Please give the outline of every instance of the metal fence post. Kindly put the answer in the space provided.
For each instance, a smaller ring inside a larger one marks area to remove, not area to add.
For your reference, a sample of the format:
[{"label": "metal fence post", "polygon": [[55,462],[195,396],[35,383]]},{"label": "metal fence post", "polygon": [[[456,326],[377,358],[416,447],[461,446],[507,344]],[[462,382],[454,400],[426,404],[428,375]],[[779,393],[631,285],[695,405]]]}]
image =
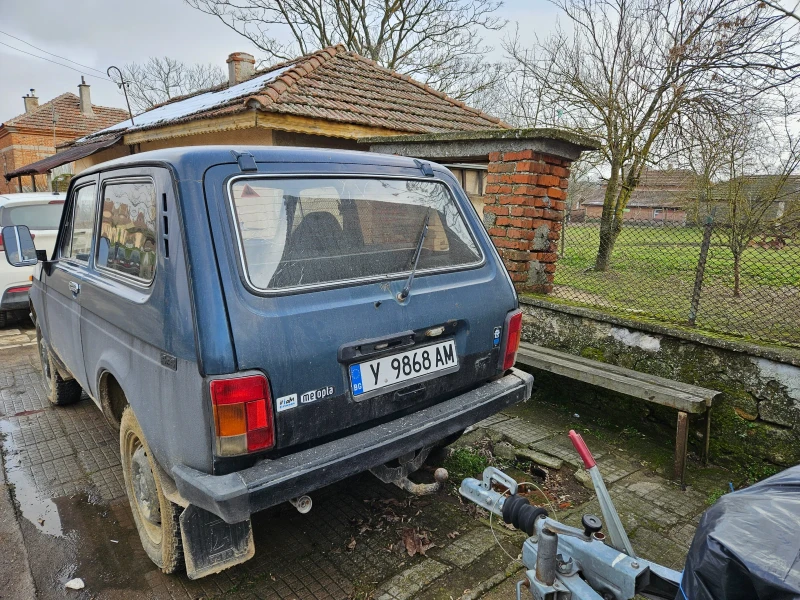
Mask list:
[{"label": "metal fence post", "polygon": [[563,258],[565,255],[565,243],[567,230],[567,226],[569,215],[569,211],[565,211],[562,221],[562,227],[560,239],[560,254],[559,258]]},{"label": "metal fence post", "polygon": [[708,253],[710,246],[711,238],[713,227],[713,220],[711,216],[707,216],[704,228],[704,233],[697,264],[695,281],[693,289],[690,309],[688,321],[688,325],[695,326],[701,296],[701,292]]}]

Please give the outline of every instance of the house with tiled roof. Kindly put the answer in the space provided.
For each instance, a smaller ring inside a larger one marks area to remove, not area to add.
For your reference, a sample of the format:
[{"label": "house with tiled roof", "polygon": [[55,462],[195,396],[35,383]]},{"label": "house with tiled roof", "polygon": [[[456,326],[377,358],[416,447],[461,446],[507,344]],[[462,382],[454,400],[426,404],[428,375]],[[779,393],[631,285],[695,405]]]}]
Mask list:
[{"label": "house with tiled roof", "polygon": [[[639,184],[632,193],[623,217],[624,221],[686,223],[689,206],[696,202],[698,190],[696,177],[691,170],[671,168],[665,169],[646,169],[641,176]],[[587,187],[582,198],[577,199],[578,205],[573,208],[573,213],[581,214],[581,209],[585,210],[585,218],[598,221],[601,217],[607,184],[603,183]]]},{"label": "house with tiled roof", "polygon": [[[127,111],[109,107],[92,105],[90,95],[90,86],[82,82],[79,86],[79,94],[65,93],[41,105],[33,89],[23,97],[25,112],[0,124],[0,164],[4,174],[12,173],[29,164],[56,154],[57,146],[108,127],[128,117]],[[49,189],[47,175],[43,173],[27,177],[0,178],[0,193]],[[63,165],[61,170],[68,173],[72,164],[68,162]]]},{"label": "house with tiled roof", "polygon": [[[174,98],[145,112],[80,138],[64,149],[63,158],[75,161],[76,172],[119,156],[167,147],[216,144],[300,146],[365,150],[356,143],[359,138],[459,131],[479,131],[510,128],[507,124],[404,75],[382,67],[339,44],[256,72],[254,56],[244,53],[232,53],[227,60],[229,75],[228,81],[213,88]],[[468,191],[475,195],[482,194],[486,165],[453,165],[453,171]],[[40,170],[52,168],[59,155],[28,167]]]}]

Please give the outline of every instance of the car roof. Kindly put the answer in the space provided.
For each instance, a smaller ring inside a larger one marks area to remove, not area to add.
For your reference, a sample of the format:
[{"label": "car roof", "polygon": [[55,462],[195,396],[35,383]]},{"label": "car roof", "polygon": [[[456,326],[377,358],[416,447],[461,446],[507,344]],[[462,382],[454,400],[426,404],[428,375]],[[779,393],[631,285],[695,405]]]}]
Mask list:
[{"label": "car roof", "polygon": [[168,164],[175,168],[179,173],[203,171],[211,165],[236,162],[238,154],[251,154],[257,162],[286,163],[318,163],[374,165],[419,169],[418,163],[412,158],[370,152],[347,150],[281,146],[235,145],[211,145],[199,146],[176,147],[149,151],[126,156],[96,165],[80,173],[80,176],[110,169],[145,164]]},{"label": "car roof", "polygon": [[26,205],[47,204],[54,201],[64,201],[66,197],[65,193],[43,192],[33,192],[31,193],[0,194],[0,207],[20,205]]}]

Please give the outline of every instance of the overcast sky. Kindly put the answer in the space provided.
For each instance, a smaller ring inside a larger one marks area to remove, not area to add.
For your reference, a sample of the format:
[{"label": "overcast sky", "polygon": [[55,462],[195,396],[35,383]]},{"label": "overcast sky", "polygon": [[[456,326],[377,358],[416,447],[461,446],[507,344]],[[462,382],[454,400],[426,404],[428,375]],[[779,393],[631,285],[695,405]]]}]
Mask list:
[{"label": "overcast sky", "polygon": [[[248,51],[261,58],[255,48],[245,39],[223,25],[215,18],[196,11],[180,0],[0,0],[0,30],[57,55],[104,72],[108,66],[144,61],[151,56],[169,56],[186,62],[215,63],[226,69],[225,59],[233,51]],[[0,123],[25,111],[21,97],[31,88],[35,89],[41,104],[66,91],[76,92],[82,74],[14,50],[8,46],[36,54],[52,57],[0,32]],[[520,23],[520,31],[544,34],[555,24],[557,12],[547,0],[507,0],[499,16]],[[92,76],[100,73],[72,65],[87,76],[86,81],[91,84],[92,103],[124,108],[124,98],[113,83]],[[499,47],[500,37],[493,36],[487,41]]]}]

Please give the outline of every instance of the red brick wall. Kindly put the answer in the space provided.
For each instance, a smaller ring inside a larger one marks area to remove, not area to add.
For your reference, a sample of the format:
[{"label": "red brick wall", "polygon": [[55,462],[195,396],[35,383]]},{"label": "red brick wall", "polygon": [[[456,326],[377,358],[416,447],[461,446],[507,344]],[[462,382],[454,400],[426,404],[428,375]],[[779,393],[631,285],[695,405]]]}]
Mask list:
[{"label": "red brick wall", "polygon": [[484,222],[518,291],[529,291],[548,294],[552,289],[557,257],[557,244],[562,226],[571,160],[526,150],[515,152],[490,152],[484,208]]},{"label": "red brick wall", "polygon": [[[53,143],[53,132],[18,131],[6,132],[6,135],[0,135],[0,193],[15,193],[19,191],[16,178],[7,183],[3,174],[55,154]],[[37,175],[36,180],[37,191],[47,190],[47,175]],[[56,143],[60,144],[74,139],[74,133],[65,135],[57,130]],[[22,183],[25,191],[32,191],[31,176],[22,176]]]}]

